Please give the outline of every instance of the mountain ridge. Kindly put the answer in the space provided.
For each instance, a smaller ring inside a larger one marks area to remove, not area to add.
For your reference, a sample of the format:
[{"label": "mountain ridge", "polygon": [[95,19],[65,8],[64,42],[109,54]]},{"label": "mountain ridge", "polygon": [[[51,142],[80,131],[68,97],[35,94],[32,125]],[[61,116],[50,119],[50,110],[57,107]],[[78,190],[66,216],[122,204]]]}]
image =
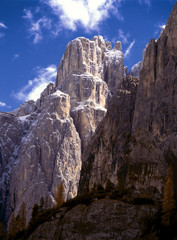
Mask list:
[{"label": "mountain ridge", "polygon": [[[160,239],[158,225],[153,225],[153,221],[160,221],[157,215],[162,214],[161,209],[164,196],[164,188],[167,176],[172,181],[174,196],[177,196],[175,177],[171,177],[174,173],[177,166],[176,137],[176,117],[177,111],[175,102],[177,89],[177,69],[177,47],[176,43],[177,35],[177,2],[174,7],[164,30],[157,41],[153,38],[147,46],[142,61],[136,69],[135,74],[139,78],[124,74],[123,59],[120,42],[117,42],[114,48],[100,36],[93,39],[77,38],[68,44],[58,69],[56,84],[49,84],[35,104],[31,102],[25,104],[11,114],[0,113],[1,129],[0,138],[1,142],[0,161],[2,168],[1,175],[1,217],[8,221],[13,210],[16,217],[24,200],[27,205],[27,223],[30,219],[33,205],[40,202],[41,197],[44,197],[47,207],[52,207],[56,204],[55,195],[59,184],[63,183],[65,200],[75,197],[78,189],[78,196],[72,200],[66,202],[62,208],[53,212],[50,220],[36,226],[28,239],[39,239],[39,235],[46,239],[94,239]],[[173,172],[168,176],[171,164]],[[75,204],[70,208],[69,204]],[[150,229],[149,234],[146,229]]]}]

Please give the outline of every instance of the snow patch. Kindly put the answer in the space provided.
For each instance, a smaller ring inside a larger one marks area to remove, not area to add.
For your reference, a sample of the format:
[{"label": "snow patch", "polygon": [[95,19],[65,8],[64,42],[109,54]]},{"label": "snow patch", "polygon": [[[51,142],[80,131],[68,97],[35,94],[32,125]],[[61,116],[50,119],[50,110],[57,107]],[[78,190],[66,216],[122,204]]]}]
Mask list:
[{"label": "snow patch", "polygon": [[19,117],[20,121],[25,122],[26,120],[30,115],[29,113],[29,115],[21,116]]},{"label": "snow patch", "polygon": [[94,103],[93,101],[89,99],[90,100],[82,101],[84,102],[80,102],[76,103],[79,105],[75,107],[72,109],[72,112],[76,111],[83,110],[87,107],[94,108],[96,110],[100,110],[106,112],[107,112],[107,109],[98,104]]},{"label": "snow patch", "polygon": [[53,97],[57,97],[55,96],[60,97],[66,97],[68,95],[59,90],[58,90],[52,94],[50,95]]}]

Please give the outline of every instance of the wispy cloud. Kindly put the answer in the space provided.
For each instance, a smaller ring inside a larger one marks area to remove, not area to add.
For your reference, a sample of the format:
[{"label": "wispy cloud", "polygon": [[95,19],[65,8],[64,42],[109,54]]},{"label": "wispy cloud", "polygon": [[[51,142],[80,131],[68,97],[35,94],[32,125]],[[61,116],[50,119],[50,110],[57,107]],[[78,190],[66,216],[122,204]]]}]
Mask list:
[{"label": "wispy cloud", "polygon": [[154,25],[155,29],[154,36],[158,38],[160,34],[165,28],[166,25],[163,23],[158,23]]},{"label": "wispy cloud", "polygon": [[[25,9],[24,12],[25,13],[23,17],[23,18],[27,20],[29,25],[28,31],[30,36],[33,37],[33,43],[36,44],[41,40],[43,39],[43,30],[46,29],[51,29],[51,19],[48,18],[44,16],[40,18],[37,19],[36,20],[34,15],[30,9]],[[38,14],[38,11],[37,12]]]},{"label": "wispy cloud", "polygon": [[0,107],[6,107],[6,103],[2,102],[0,102]]},{"label": "wispy cloud", "polygon": [[0,28],[8,29],[7,28],[7,27],[4,23],[0,22]]},{"label": "wispy cloud", "polygon": [[121,15],[120,15],[118,10],[119,4],[123,1],[121,0],[96,0],[98,1],[92,0],[79,0],[75,1],[71,0],[44,0],[52,10],[54,14],[58,17],[59,20],[65,28],[75,31],[79,25],[80,25],[86,29],[91,29],[89,30],[97,29],[100,23],[104,20],[108,18],[109,18],[110,14],[114,14],[121,19]]},{"label": "wispy cloud", "polygon": [[135,40],[133,40],[130,44],[126,50],[124,54],[124,57],[127,58],[130,54],[131,51],[135,43]]},{"label": "wispy cloud", "polygon": [[16,55],[15,53],[12,59],[12,61],[13,61],[20,57],[21,56],[17,53]]},{"label": "wispy cloud", "polygon": [[151,0],[138,0],[140,4],[145,4],[150,7],[151,5]]},{"label": "wispy cloud", "polygon": [[120,41],[124,44],[127,44],[129,42],[128,39],[130,36],[130,34],[129,33],[125,34],[122,29],[119,29],[118,32],[119,37]]},{"label": "wispy cloud", "polygon": [[23,87],[20,91],[13,95],[17,98],[17,99],[23,101],[32,100],[36,101],[39,98],[41,93],[46,87],[50,82],[54,82],[56,78],[57,72],[57,68],[55,65],[51,65],[45,68],[38,67],[36,71],[36,76],[33,80],[29,80],[26,86]]},{"label": "wispy cloud", "polygon": [[5,36],[5,33],[1,30],[7,29],[7,27],[4,23],[0,22],[0,38],[1,38]]},{"label": "wispy cloud", "polygon": [[0,100],[0,107],[7,108],[11,108],[11,106],[8,106],[5,102],[1,102]]}]

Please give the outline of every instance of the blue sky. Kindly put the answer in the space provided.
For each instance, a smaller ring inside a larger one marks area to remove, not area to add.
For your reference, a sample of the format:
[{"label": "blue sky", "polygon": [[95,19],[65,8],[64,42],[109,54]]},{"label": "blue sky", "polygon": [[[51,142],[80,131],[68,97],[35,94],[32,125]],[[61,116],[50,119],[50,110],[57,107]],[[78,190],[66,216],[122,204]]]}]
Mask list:
[{"label": "blue sky", "polygon": [[57,68],[66,46],[68,42],[77,37],[82,36],[92,39],[96,35],[102,35],[104,39],[112,42],[112,46],[119,39],[122,43],[124,58],[124,65],[130,69],[133,65],[142,60],[142,51],[151,38],[158,38],[160,32],[161,26],[165,25],[176,0],[0,0],[0,111],[11,111],[27,100],[37,98],[41,90],[51,81],[55,82]]}]

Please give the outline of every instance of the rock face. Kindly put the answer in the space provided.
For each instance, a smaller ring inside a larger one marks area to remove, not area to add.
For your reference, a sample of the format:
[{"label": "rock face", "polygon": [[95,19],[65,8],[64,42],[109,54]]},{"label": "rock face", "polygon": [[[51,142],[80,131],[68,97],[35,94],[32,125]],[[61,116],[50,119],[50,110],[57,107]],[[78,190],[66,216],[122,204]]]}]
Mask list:
[{"label": "rock face", "polygon": [[[23,134],[19,135],[19,143],[26,128],[26,136],[22,143],[18,153],[16,165],[12,170],[10,189],[10,204],[18,209],[20,207],[19,200],[21,198],[27,201],[30,193],[36,190],[42,195],[48,193],[48,198],[52,201],[58,182],[63,181],[65,188],[65,194],[72,197],[77,190],[80,166],[80,140],[69,114],[71,114],[82,141],[82,148],[86,148],[82,160],[82,168],[79,186],[80,201],[85,193],[88,201],[88,194],[98,194],[87,203],[79,204],[79,196],[73,201],[78,201],[74,206],[57,210],[50,219],[37,227],[27,239],[88,239],[124,239],[128,240],[141,239],[159,239],[153,231],[148,231],[147,220],[154,219],[161,203],[167,168],[170,163],[177,170],[176,132],[177,118],[176,100],[177,86],[177,2],[165,28],[156,42],[153,38],[148,45],[144,54],[139,78],[135,78],[131,75],[139,76],[140,63],[134,67],[131,74],[123,76],[121,45],[118,41],[113,50],[109,42],[105,43],[101,37],[96,37],[92,40],[81,38],[76,39],[68,45],[59,67],[56,86],[49,85],[36,104],[36,110],[27,117],[21,117],[9,116],[10,121],[18,122]],[[107,113],[105,109],[108,97],[108,87],[114,94],[109,103]],[[97,126],[97,129],[88,145],[86,144]],[[100,189],[105,195],[100,199],[98,193]],[[71,97],[71,110],[70,107],[68,92]],[[1,162],[4,162],[3,155],[1,149]],[[35,195],[34,199],[39,202],[39,196]],[[112,90],[117,87],[117,92]],[[118,199],[113,194],[117,193]],[[31,161],[35,158],[35,164]],[[43,193],[39,192],[42,187]],[[25,156],[25,161],[21,158]],[[147,201],[142,203],[142,199]],[[175,178],[170,180],[174,182]],[[60,92],[59,89],[66,93]],[[20,123],[19,119],[24,122]],[[105,117],[101,120],[105,113]]]},{"label": "rock face", "polygon": [[72,41],[68,44],[66,48],[65,53],[60,63],[57,76],[56,87],[60,86],[70,75],[75,74],[79,74],[89,73],[95,77],[101,78],[103,80],[107,83],[110,90],[114,92],[115,87],[116,87],[120,84],[124,72],[123,61],[123,55],[120,41],[116,43],[114,49],[112,49],[110,42],[105,43],[102,36],[96,36],[91,40],[84,38],[78,38]]},{"label": "rock face", "polygon": [[[146,205],[147,206],[138,206],[127,203],[120,201],[108,199],[103,199],[101,200],[93,201],[89,206],[81,205],[76,206],[72,210],[68,211],[64,211],[58,214],[49,222],[40,225],[30,236],[27,240],[42,239],[46,240],[48,239],[55,240],[59,239],[64,240],[85,239],[90,240],[94,239],[103,240],[113,240],[118,239],[122,240],[145,239],[142,237],[146,230],[144,223],[146,220],[153,218],[157,211],[155,207]],[[155,239],[154,236],[149,234],[146,239]]]},{"label": "rock face", "polygon": [[[81,175],[79,191],[92,190],[96,185],[100,185],[106,188],[107,181],[110,181],[116,189],[137,189],[134,191],[140,191],[150,189],[154,192],[162,193],[166,174],[167,165],[172,164],[175,168],[177,164],[176,160],[177,152],[175,147],[176,143],[177,107],[176,108],[177,88],[177,47],[176,43],[177,33],[176,29],[177,23],[177,3],[176,3],[164,30],[156,42],[153,38],[148,45],[144,54],[142,69],[140,74],[140,78],[136,94],[136,88],[131,79],[127,79],[131,87],[123,83],[117,94],[113,97],[109,106],[107,114],[104,120],[97,130],[83,157],[83,166]],[[166,156],[170,153],[170,156]]]},{"label": "rock face", "polygon": [[[24,105],[16,112],[17,116],[10,114],[1,114],[1,126],[4,139],[1,136],[1,163],[3,172],[1,174],[3,183],[2,192],[2,203],[1,214],[6,214],[7,219],[12,210],[17,214],[23,201],[25,201],[27,213],[27,221],[29,221],[31,214],[31,210],[34,204],[40,202],[41,197],[44,197],[47,205],[52,206],[55,202],[55,197],[59,183],[63,183],[65,199],[74,197],[77,193],[81,167],[81,142],[70,115],[70,99],[68,95],[56,90],[53,84],[50,84],[42,94],[35,107],[36,111],[22,117],[24,110],[29,108]],[[8,163],[4,162],[8,159]],[[5,205],[7,209],[5,213]],[[8,164],[12,161],[11,165]],[[4,199],[6,195],[7,199]]]},{"label": "rock face", "polygon": [[5,214],[6,215],[8,220],[11,213],[11,210],[9,204],[9,200],[8,196],[9,190],[9,180],[14,162],[15,162],[18,154],[19,145],[21,141],[22,140],[24,127],[20,120],[13,114],[7,113],[0,113],[0,131],[1,135],[0,140],[0,217],[1,219],[5,218]]},{"label": "rock face", "polygon": [[81,167],[81,151],[83,152],[100,122],[106,114],[108,101],[115,88],[120,85],[123,75],[123,55],[120,42],[117,42],[113,50],[109,42],[105,43],[102,37],[98,36],[91,40],[84,38],[78,38],[69,43],[59,66],[56,84],[49,84],[36,102],[32,101],[26,102],[10,114],[0,113],[1,126],[0,141],[0,162],[2,167],[0,171],[0,179],[1,183],[0,190],[1,217],[7,220],[13,210],[16,216],[24,200],[26,206],[27,214],[27,221],[29,221],[32,207],[36,203],[40,202],[41,197],[44,197],[47,207],[53,206],[58,185],[62,182],[63,183],[65,199],[73,198],[77,193]]},{"label": "rock face", "polygon": [[120,42],[116,43],[113,50],[109,41],[105,43],[101,35],[91,40],[84,38],[78,38],[70,42],[67,46],[59,66],[56,83],[56,87],[62,91],[70,95],[71,101],[71,110],[73,119],[82,141],[82,150],[84,151],[88,142],[95,131],[98,124],[105,114],[109,97],[109,91],[114,92],[116,88],[120,85],[124,74],[123,59],[123,55]]},{"label": "rock face", "polygon": [[17,109],[12,112],[13,114],[19,117],[21,116],[25,116],[30,114],[36,110],[36,105],[34,101],[33,100],[29,100],[31,101],[28,101],[23,104]]},{"label": "rock face", "polygon": [[142,66],[142,62],[141,61],[139,62],[133,66],[129,72],[129,74],[136,78],[139,78],[140,74],[140,71]]},{"label": "rock face", "polygon": [[[123,60],[120,42],[116,43],[114,50],[109,42],[105,43],[101,37],[96,37],[92,40],[78,38],[69,43],[59,66],[56,85],[50,84],[36,103],[26,103],[12,114],[0,113],[1,131],[5,138],[1,137],[0,162],[3,169],[1,173],[1,182],[6,182],[1,191],[1,213],[7,216],[12,209],[17,214],[23,201],[25,202],[28,213],[26,220],[30,220],[30,212],[34,203],[39,203],[41,196],[45,198],[48,205],[52,206],[57,188],[59,183],[63,181],[65,198],[73,198],[77,193],[78,184],[80,197],[89,192],[98,194],[100,187],[105,194],[103,200],[95,197],[89,203],[75,205],[70,208],[61,209],[46,222],[38,226],[28,239],[101,239],[159,239],[147,232],[145,220],[155,218],[162,196],[168,163],[177,168],[177,158],[176,141],[177,109],[176,105],[177,91],[177,2],[165,28],[156,42],[153,38],[148,45],[144,54],[141,71],[139,76],[140,63],[133,68],[132,73],[124,76]],[[134,203],[135,199],[151,200],[147,203]],[[82,160],[82,169],[79,183],[79,178],[81,166],[81,147],[84,152]],[[117,193],[119,197],[113,200],[108,193]],[[109,99],[110,93],[114,95]],[[9,195],[5,195],[9,190]]]},{"label": "rock face", "polygon": [[[136,92],[138,83],[136,79],[131,76],[127,76],[124,80],[119,90],[113,97],[110,102],[107,114],[97,130],[83,157],[83,165],[81,173],[81,177],[79,187],[79,192],[91,191],[100,185],[105,188],[110,181],[115,189],[124,190],[130,190],[134,188],[137,190],[147,189],[146,190],[153,188],[162,193],[163,184],[167,166],[162,153],[158,146],[148,132],[139,132],[135,135],[132,135],[132,127],[134,116],[134,112],[136,97]],[[140,151],[142,155],[138,155]]]},{"label": "rock face", "polygon": [[[39,113],[34,113],[34,115],[26,118],[21,118],[22,121],[29,121],[34,118],[27,135],[21,143],[16,164],[13,168],[10,185],[10,200],[11,206],[17,213],[23,200],[26,204],[27,209],[31,209],[36,202],[39,202],[41,197],[45,198],[48,205],[52,206],[55,201],[55,197],[59,183],[62,182],[64,187],[64,194],[66,199],[76,196],[81,167],[81,162],[80,139],[77,133],[72,120],[70,117],[70,101],[69,96],[57,90],[56,92],[44,97],[40,104]],[[32,194],[34,198],[30,198]],[[29,221],[30,216],[29,214],[28,219]]]},{"label": "rock face", "polygon": [[141,79],[137,94],[134,122],[133,125],[133,131],[136,135],[136,129],[139,128],[144,129],[152,135],[160,147],[167,153],[172,152],[173,157],[167,155],[168,163],[174,166],[177,164],[175,159],[177,155],[176,146],[176,134],[177,130],[176,127],[177,121],[176,117],[177,109],[176,103],[177,95],[177,71],[176,67],[177,63],[177,48],[176,41],[177,33],[176,29],[177,23],[177,3],[176,3],[168,20],[165,28],[156,42],[153,38],[149,43],[145,53],[141,75]]},{"label": "rock face", "polygon": [[71,115],[74,121],[76,128],[79,133],[82,140],[82,150],[83,152],[85,148],[86,149],[88,143],[95,132],[95,130],[105,115],[107,110],[99,105],[93,102],[93,101],[88,100],[83,102],[78,103],[78,106],[73,108],[71,112]]}]

